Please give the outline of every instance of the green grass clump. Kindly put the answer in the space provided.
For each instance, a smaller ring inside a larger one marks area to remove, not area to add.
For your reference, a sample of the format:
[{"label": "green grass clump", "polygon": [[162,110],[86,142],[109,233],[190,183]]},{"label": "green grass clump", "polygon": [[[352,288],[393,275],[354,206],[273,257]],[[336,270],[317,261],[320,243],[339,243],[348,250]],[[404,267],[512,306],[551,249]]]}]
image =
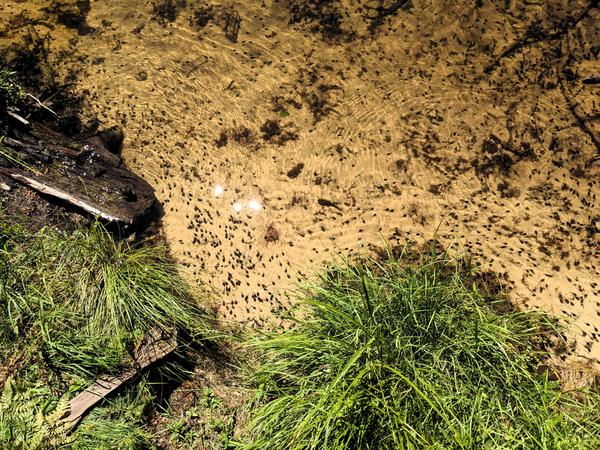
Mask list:
[{"label": "green grass clump", "polygon": [[38,348],[46,361],[56,368],[80,376],[89,377],[119,369],[143,338],[156,329],[166,335],[181,330],[197,336],[209,331],[203,314],[191,297],[187,286],[177,274],[176,267],[168,257],[164,248],[148,245],[131,245],[124,240],[117,241],[99,224],[94,224],[91,228],[62,233],[47,228],[33,235],[13,231],[9,237],[10,227],[0,228],[0,239],[4,240],[0,253],[0,321],[4,324],[3,341],[26,343],[31,347]]},{"label": "green grass clump", "polygon": [[[215,337],[211,322],[191,294],[190,289],[178,274],[176,265],[168,256],[166,249],[146,242],[131,243],[117,239],[98,224],[63,233],[47,227],[34,234],[8,220],[0,218],[0,362],[0,389],[4,388],[0,410],[0,447],[30,449],[51,447],[69,444],[71,448],[144,448],[151,445],[151,436],[146,425],[147,408],[153,399],[147,386],[128,387],[125,393],[111,399],[86,417],[73,435],[67,437],[64,419],[65,403],[101,375],[118,372],[131,365],[135,353],[151,335],[180,336],[179,343],[197,344]],[[161,374],[167,377],[180,374],[178,368],[161,367]]]},{"label": "green grass clump", "polygon": [[509,311],[479,292],[471,272],[440,255],[419,264],[406,264],[393,258],[385,263],[343,264],[335,267],[303,291],[292,328],[256,339],[253,344],[261,353],[261,363],[254,374],[255,381],[260,384],[258,405],[252,410],[245,449],[295,450],[320,449],[600,449],[600,405],[598,392],[562,392],[558,381],[550,381],[548,372],[538,373],[536,367],[545,355],[540,349],[552,325],[542,314]]}]

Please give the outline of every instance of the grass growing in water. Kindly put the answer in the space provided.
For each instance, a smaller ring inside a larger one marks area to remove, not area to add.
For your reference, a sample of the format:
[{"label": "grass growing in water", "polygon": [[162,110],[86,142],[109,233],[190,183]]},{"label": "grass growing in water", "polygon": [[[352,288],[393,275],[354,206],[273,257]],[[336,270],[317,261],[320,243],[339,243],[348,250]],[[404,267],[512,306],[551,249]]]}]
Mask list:
[{"label": "grass growing in water", "polygon": [[558,382],[535,370],[545,354],[539,350],[551,323],[541,314],[504,311],[478,290],[469,271],[454,264],[444,256],[435,256],[418,266],[391,259],[385,263],[369,261],[361,265],[343,264],[337,266],[304,291],[291,329],[256,339],[252,344],[262,352],[261,363],[253,377],[261,386],[258,405],[254,410],[249,427],[249,442],[241,448],[281,450],[321,449],[600,449],[600,405],[598,392],[562,392]]}]

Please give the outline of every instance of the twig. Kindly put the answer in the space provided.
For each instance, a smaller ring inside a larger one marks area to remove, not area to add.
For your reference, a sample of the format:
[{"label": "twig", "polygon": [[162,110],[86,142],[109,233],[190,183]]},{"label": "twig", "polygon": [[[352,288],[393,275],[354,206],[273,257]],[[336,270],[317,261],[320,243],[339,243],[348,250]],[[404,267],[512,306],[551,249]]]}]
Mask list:
[{"label": "twig", "polygon": [[26,95],[34,100],[38,103],[38,105],[45,109],[57,117],[58,117],[58,114],[48,107],[41,102],[38,98],[33,95],[29,93],[26,93]]},{"label": "twig", "polygon": [[26,120],[26,119],[9,109],[7,109],[6,112],[9,116],[17,120],[27,126],[31,125],[30,124],[30,122]]}]

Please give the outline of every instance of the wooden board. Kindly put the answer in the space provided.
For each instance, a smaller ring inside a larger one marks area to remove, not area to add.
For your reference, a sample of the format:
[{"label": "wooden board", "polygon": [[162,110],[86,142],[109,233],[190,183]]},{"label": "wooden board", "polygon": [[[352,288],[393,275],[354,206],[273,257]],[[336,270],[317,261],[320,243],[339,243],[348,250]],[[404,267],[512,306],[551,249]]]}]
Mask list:
[{"label": "wooden board", "polygon": [[73,431],[86,413],[104,398],[116,390],[125,383],[131,380],[145,368],[174,351],[176,347],[176,339],[172,337],[166,339],[154,337],[151,341],[138,352],[134,361],[134,367],[126,370],[115,376],[106,376],[100,378],[85,390],[70,401],[70,412],[66,420],[69,424],[69,431]]}]

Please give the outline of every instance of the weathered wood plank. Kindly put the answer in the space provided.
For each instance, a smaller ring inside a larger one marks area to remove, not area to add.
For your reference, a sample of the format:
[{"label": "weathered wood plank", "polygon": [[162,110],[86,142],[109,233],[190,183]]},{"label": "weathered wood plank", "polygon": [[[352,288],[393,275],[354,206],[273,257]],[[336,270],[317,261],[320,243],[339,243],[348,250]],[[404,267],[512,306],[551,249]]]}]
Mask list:
[{"label": "weathered wood plank", "polygon": [[175,350],[176,346],[176,340],[174,336],[166,339],[154,338],[138,352],[134,361],[134,367],[126,370],[118,375],[109,377],[102,377],[70,401],[70,414],[66,419],[70,432],[75,429],[85,414],[99,402],[111,393],[127,382],[131,380],[144,369],[155,362],[163,358]]}]

